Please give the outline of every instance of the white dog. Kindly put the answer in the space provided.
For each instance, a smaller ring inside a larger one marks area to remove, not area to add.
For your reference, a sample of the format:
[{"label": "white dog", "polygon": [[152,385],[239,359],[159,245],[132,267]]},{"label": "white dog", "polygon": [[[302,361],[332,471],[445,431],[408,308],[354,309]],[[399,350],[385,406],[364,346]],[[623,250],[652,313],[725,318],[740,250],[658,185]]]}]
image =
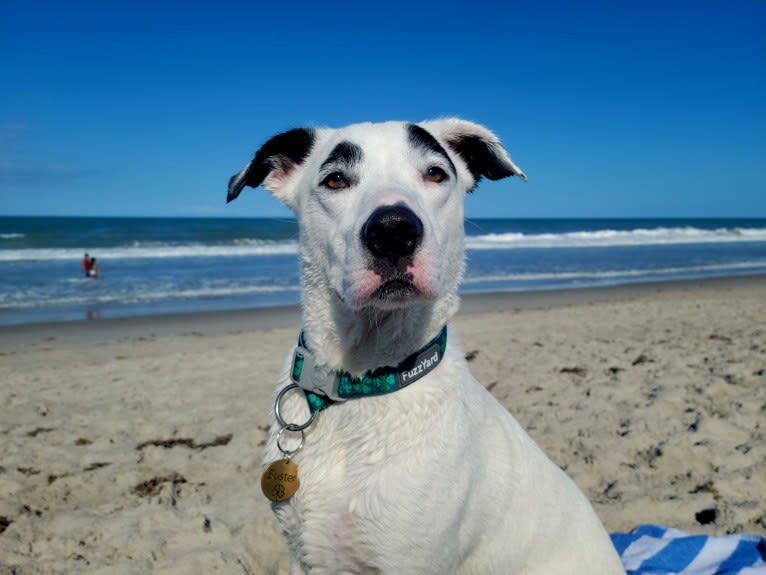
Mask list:
[{"label": "white dog", "polygon": [[342,129],[294,129],[271,138],[229,183],[229,202],[245,187],[262,185],[296,212],[299,224],[303,291],[303,332],[278,388],[277,409],[265,452],[263,485],[288,540],[292,574],[446,574],[611,575],[625,572],[609,538],[588,502],[571,480],[543,454],[510,414],[471,375],[458,343],[445,326],[459,306],[457,291],[464,269],[463,197],[483,176],[493,180],[515,175],[526,181],[524,173],[513,163],[495,135],[481,126],[455,118],[414,124],[399,122],[352,125]]}]

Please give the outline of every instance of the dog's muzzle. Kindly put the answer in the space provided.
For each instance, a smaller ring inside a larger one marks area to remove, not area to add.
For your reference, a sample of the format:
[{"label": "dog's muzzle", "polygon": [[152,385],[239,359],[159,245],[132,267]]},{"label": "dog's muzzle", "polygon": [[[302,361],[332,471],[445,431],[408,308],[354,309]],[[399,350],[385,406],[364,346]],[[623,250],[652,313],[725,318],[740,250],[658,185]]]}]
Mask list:
[{"label": "dog's muzzle", "polygon": [[413,211],[403,204],[378,207],[363,225],[361,232],[361,239],[363,244],[374,257],[384,259],[394,263],[411,256],[422,242],[423,236],[423,226],[421,221]]}]

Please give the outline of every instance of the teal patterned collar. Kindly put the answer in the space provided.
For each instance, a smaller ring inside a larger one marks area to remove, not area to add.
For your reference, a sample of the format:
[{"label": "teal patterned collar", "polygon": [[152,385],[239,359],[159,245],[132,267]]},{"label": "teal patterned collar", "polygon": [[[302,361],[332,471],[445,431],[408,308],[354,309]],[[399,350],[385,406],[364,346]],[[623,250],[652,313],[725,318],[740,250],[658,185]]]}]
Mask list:
[{"label": "teal patterned collar", "polygon": [[298,344],[294,352],[291,374],[292,381],[305,390],[308,403],[312,414],[322,410],[336,402],[391,393],[412,384],[434,369],[441,361],[445,352],[447,340],[447,329],[445,325],[437,336],[420,349],[406,358],[396,366],[385,366],[366,373],[360,377],[355,377],[347,372],[327,370],[316,364],[313,354],[307,349],[303,332],[301,332]]}]

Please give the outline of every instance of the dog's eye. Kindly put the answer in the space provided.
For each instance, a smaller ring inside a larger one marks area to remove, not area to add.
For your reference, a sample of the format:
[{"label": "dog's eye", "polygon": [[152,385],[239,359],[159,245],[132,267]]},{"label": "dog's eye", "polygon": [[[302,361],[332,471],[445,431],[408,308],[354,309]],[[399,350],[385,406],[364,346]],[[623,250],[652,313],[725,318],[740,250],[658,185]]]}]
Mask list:
[{"label": "dog's eye", "polygon": [[325,177],[321,184],[322,185],[333,190],[337,190],[345,188],[349,186],[348,182],[344,175],[340,172],[334,172]]},{"label": "dog's eye", "polygon": [[447,175],[444,170],[437,166],[432,166],[426,171],[425,178],[426,180],[431,182],[440,183],[447,179]]}]

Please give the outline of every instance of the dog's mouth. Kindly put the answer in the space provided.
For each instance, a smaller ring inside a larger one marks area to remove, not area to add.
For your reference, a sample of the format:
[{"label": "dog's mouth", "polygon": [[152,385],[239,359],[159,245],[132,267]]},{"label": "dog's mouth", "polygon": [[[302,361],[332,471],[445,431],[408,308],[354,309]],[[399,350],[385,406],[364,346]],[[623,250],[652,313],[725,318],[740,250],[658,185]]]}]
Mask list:
[{"label": "dog's mouth", "polygon": [[409,276],[399,276],[384,281],[371,295],[370,299],[374,302],[386,305],[400,305],[405,304],[413,299],[418,298],[422,293]]}]

